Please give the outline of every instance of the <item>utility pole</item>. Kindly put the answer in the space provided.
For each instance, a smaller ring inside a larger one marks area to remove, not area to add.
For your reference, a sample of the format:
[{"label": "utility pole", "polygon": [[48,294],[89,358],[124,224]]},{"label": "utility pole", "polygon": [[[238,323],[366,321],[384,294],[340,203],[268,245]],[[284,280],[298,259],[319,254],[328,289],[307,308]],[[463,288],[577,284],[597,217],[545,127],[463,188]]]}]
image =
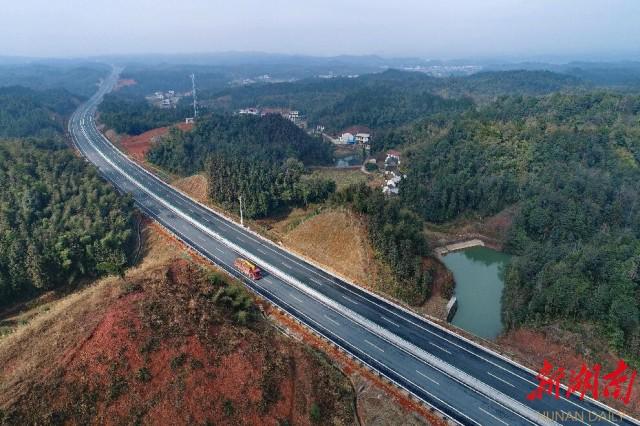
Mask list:
[{"label": "utility pole", "polygon": [[193,72],[190,77],[191,77],[192,83],[192,95],[193,101],[194,117],[194,121],[197,117],[197,101],[196,92],[195,75]]},{"label": "utility pole", "polygon": [[241,226],[245,226],[243,224],[243,216],[242,201],[242,197],[240,194],[239,198],[240,208],[240,212]]}]

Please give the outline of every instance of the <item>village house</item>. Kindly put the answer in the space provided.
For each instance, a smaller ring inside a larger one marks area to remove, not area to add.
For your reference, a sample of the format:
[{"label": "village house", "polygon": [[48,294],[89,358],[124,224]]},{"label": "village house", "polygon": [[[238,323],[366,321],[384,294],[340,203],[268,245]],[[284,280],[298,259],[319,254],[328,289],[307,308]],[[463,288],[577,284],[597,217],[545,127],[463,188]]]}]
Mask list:
[{"label": "village house", "polygon": [[238,110],[238,114],[243,115],[259,115],[259,110],[256,108],[247,108],[243,109]]},{"label": "village house", "polygon": [[398,165],[400,164],[400,152],[396,150],[391,150],[387,151],[386,156],[385,163],[390,162],[395,162],[397,166]]},{"label": "village house", "polygon": [[370,134],[368,133],[357,133],[355,136],[355,140],[357,144],[362,145],[367,145],[369,144]]},{"label": "village house", "polygon": [[388,195],[399,195],[399,185],[402,179],[407,177],[404,174],[404,176],[394,173],[396,172],[388,172],[385,174],[387,179],[386,179],[382,189],[383,194]]},{"label": "village house", "polygon": [[289,111],[288,116],[287,118],[291,121],[295,123],[297,123],[298,122],[300,118],[300,114],[299,111],[295,110],[291,111]]},{"label": "village house", "polygon": [[368,127],[364,126],[352,126],[345,129],[339,134],[341,135],[333,139],[334,143],[339,144],[354,144],[363,145],[367,147],[369,146],[371,135],[371,131]]},{"label": "village house", "polygon": [[342,133],[342,134],[339,138],[340,143],[345,144],[354,144],[355,142],[355,138],[353,134],[348,132],[344,132],[346,133]]}]

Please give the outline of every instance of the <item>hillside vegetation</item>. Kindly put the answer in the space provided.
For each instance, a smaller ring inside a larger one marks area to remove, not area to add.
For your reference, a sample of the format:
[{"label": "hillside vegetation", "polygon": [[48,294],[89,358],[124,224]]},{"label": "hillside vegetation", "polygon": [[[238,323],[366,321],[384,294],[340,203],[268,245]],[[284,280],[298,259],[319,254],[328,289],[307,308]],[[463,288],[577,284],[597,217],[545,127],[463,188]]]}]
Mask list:
[{"label": "hillside vegetation", "polygon": [[[373,131],[372,153],[379,153],[392,146],[402,150],[402,172],[408,176],[401,183],[399,200],[385,200],[363,187],[344,188],[332,198],[337,205],[348,206],[369,224],[369,240],[401,285],[388,289],[388,293],[417,304],[429,294],[429,273],[418,261],[427,252],[428,242],[421,235],[422,219],[437,224],[491,216],[507,209],[510,213],[504,248],[515,255],[507,271],[503,305],[503,318],[508,328],[557,322],[592,322],[617,351],[635,358],[640,347],[640,283],[638,279],[640,228],[637,190],[640,155],[640,97],[596,88],[593,77],[587,84],[572,75],[542,71],[485,72],[466,77],[434,78],[418,73],[390,70],[356,78],[309,79],[283,84],[258,84],[203,94],[209,108],[227,111],[249,106],[277,106],[297,109],[307,116],[310,125],[324,124],[331,133],[350,125],[369,125]],[[254,218],[276,213],[278,207],[307,204],[296,185],[283,182],[305,182],[301,166],[285,159],[292,156],[306,165],[315,163],[300,150],[284,155],[281,144],[256,143],[251,131],[245,134],[224,123],[221,134],[205,125],[188,135],[177,133],[149,153],[150,160],[172,171],[187,175],[205,169],[213,202],[236,209],[238,195],[252,194],[246,208]],[[240,128],[268,130],[247,121]],[[330,186],[318,196],[309,199],[321,202]],[[222,148],[228,139],[235,148]],[[627,71],[625,81],[634,81]]]},{"label": "hillside vegetation", "polygon": [[192,105],[180,102],[176,108],[161,109],[152,105],[142,96],[124,96],[117,92],[106,95],[99,107],[100,115],[100,121],[108,127],[122,134],[138,135],[154,128],[168,126],[183,121],[185,117],[189,117],[193,115]]},{"label": "hillside vegetation", "polygon": [[504,97],[478,111],[469,112],[445,124],[427,121],[413,128],[409,177],[401,183],[402,200],[429,220],[439,222],[452,219],[468,212],[490,215],[511,204],[517,204],[519,209],[506,244],[508,250],[516,255],[506,274],[506,286],[503,298],[503,317],[508,328],[527,323],[537,324],[559,319],[597,322],[615,348],[631,356],[636,356],[640,347],[640,326],[638,265],[640,261],[640,201],[636,188],[640,173],[640,98],[601,92],[572,95],[556,94],[540,98],[522,97]]},{"label": "hillside vegetation", "polygon": [[421,305],[430,294],[432,279],[431,271],[424,268],[422,259],[429,254],[429,248],[423,230],[423,222],[417,215],[408,209],[404,209],[397,199],[390,199],[384,196],[379,190],[375,190],[363,183],[345,188],[332,197],[332,202],[340,206],[344,205],[366,218],[367,231],[377,259],[382,264],[390,268],[395,282],[382,285],[382,289],[392,296],[414,305]]},{"label": "hillside vegetation", "polygon": [[422,73],[393,70],[388,70],[381,73],[364,75],[357,78],[309,79],[291,83],[260,85],[253,85],[205,94],[211,98],[210,104],[212,108],[232,109],[250,106],[275,106],[296,109],[306,115],[312,125],[320,124],[326,126],[328,131],[336,132],[352,125],[365,125],[376,131],[388,130],[430,115],[445,115],[466,110],[473,106],[471,99],[478,101],[487,101],[497,96],[512,93],[531,95],[547,94],[555,91],[572,89],[580,86],[580,81],[573,77],[545,71],[517,71],[480,73],[466,77],[434,78]]},{"label": "hillside vegetation", "polygon": [[89,63],[69,61],[68,63],[34,63],[10,65],[0,65],[0,86],[21,86],[40,91],[53,90],[65,90],[77,96],[88,98],[96,91],[99,80],[107,76],[110,69],[108,65],[93,62]]},{"label": "hillside vegetation", "polygon": [[0,88],[0,138],[14,137],[22,139],[0,139],[0,223],[0,306],[5,306],[17,300],[36,295],[46,290],[63,287],[78,282],[81,278],[121,272],[127,263],[134,236],[133,205],[130,199],[120,196],[110,185],[100,178],[94,168],[81,159],[75,157],[64,141],[64,121],[77,105],[78,99],[62,89],[39,91],[22,87]]},{"label": "hillside vegetation", "polygon": [[214,270],[202,267],[184,256],[179,249],[163,240],[154,228],[145,228],[143,263],[128,270],[125,278],[106,278],[65,297],[25,311],[7,319],[0,317],[0,326],[20,322],[7,336],[0,335],[0,363],[6,368],[0,369],[0,423],[9,425],[67,423],[158,424],[170,418],[172,424],[318,424],[319,418],[336,425],[354,424],[353,392],[349,381],[320,353],[283,335],[260,315],[254,300],[241,284]]},{"label": "hillside vegetation", "polygon": [[64,132],[64,117],[72,112],[79,103],[78,99],[65,90],[55,89],[40,91],[18,86],[0,88],[0,137],[54,136]]},{"label": "hillside vegetation", "polygon": [[305,165],[324,164],[332,160],[331,146],[317,138],[313,138],[286,119],[275,115],[260,117],[214,115],[204,119],[190,132],[173,131],[158,144],[153,146],[146,156],[150,161],[172,172],[182,175],[189,175],[204,171],[209,181],[209,195],[212,200],[228,208],[235,208],[241,195],[247,217],[262,217],[282,207],[304,205],[324,199],[336,189],[331,181],[305,175]]},{"label": "hillside vegetation", "polygon": [[51,140],[41,141],[0,141],[0,185],[3,189],[0,193],[0,305],[5,305],[17,299],[46,290],[70,284],[85,276],[93,277],[107,273],[120,273],[126,264],[133,239],[133,204],[130,199],[120,197],[113,188],[99,177],[94,169],[72,154],[66,147]]}]

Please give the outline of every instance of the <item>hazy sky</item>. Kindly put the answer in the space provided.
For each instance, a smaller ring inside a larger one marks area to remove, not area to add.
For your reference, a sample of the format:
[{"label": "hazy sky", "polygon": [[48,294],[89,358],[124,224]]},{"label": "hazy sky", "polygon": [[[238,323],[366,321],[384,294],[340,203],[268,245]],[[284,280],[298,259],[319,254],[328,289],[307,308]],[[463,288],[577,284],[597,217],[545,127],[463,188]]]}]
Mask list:
[{"label": "hazy sky", "polygon": [[79,56],[107,54],[155,52],[170,53],[214,52],[236,50],[323,55],[376,53],[388,56],[412,55],[428,58],[491,57],[513,56],[532,57],[539,55],[633,55],[638,59],[640,50],[640,0],[285,0],[3,0],[0,4],[0,55],[49,56]]}]

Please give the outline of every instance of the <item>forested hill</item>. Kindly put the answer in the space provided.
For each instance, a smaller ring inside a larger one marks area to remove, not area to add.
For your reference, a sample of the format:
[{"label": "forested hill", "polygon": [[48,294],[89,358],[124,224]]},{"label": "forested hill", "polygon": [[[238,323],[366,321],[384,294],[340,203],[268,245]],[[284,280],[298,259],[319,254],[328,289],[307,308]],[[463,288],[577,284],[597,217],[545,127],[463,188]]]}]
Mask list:
[{"label": "forested hill", "polygon": [[39,91],[23,87],[15,86],[11,87],[0,88],[0,137],[20,137],[57,134],[64,132],[64,117],[70,114],[78,104],[80,100],[63,89],[55,89]]},{"label": "forested hill", "polygon": [[208,178],[211,199],[228,208],[236,208],[239,196],[243,196],[246,217],[262,217],[280,208],[307,204],[325,199],[336,189],[333,181],[305,177],[305,165],[326,164],[332,161],[332,146],[321,139],[312,137],[289,121],[278,115],[268,115],[264,117],[246,116],[214,115],[200,120],[194,130],[188,133],[173,129],[166,139],[151,148],[147,155],[149,160],[175,173],[186,175],[204,171]]},{"label": "forested hill", "polygon": [[381,73],[364,75],[357,78],[309,79],[291,83],[253,85],[204,94],[203,98],[211,108],[230,110],[251,106],[275,106],[297,109],[306,115],[311,125],[322,124],[330,131],[337,131],[354,124],[365,125],[377,130],[405,124],[430,115],[465,110],[472,107],[471,98],[482,103],[504,94],[542,95],[561,90],[568,90],[582,87],[581,81],[574,77],[546,71],[520,71],[486,72],[464,77],[436,78],[422,73],[394,70],[388,70]]},{"label": "forested hill", "polygon": [[41,91],[55,89],[63,89],[77,96],[88,98],[96,91],[99,80],[107,76],[110,69],[108,65],[99,63],[87,62],[85,63],[51,64],[39,63],[12,65],[0,65],[0,87],[11,86],[22,86]]},{"label": "forested hill", "polygon": [[80,100],[64,89],[35,90],[22,87],[0,88],[0,201],[0,307],[37,295],[43,291],[75,284],[81,278],[110,273],[121,273],[126,264],[134,241],[133,204],[130,199],[119,196],[110,184],[101,179],[94,168],[73,154],[64,141],[64,123]]},{"label": "forested hill", "polygon": [[253,157],[263,159],[267,162],[281,162],[288,158],[295,158],[307,165],[326,164],[332,160],[332,146],[318,138],[312,137],[289,121],[278,115],[270,114],[263,117],[231,115],[214,115],[201,119],[193,131],[189,132],[174,131],[161,143],[154,146],[148,153],[148,158],[153,162],[175,173],[186,175],[192,174],[202,170],[206,158],[213,153],[227,153],[243,157]]},{"label": "forested hill", "polygon": [[94,169],[78,158],[63,144],[51,139],[39,141],[32,139],[28,141],[0,141],[0,213],[0,307],[20,298],[75,282],[79,277],[118,272],[126,265],[133,238],[132,201],[119,196],[111,186],[99,177]]},{"label": "forested hill", "polygon": [[326,127],[331,131],[336,132],[355,124],[366,126],[377,131],[383,130],[400,126],[418,119],[438,114],[450,114],[464,111],[472,107],[474,103],[469,99],[446,99],[431,93],[426,89],[422,89],[418,86],[399,87],[387,83],[368,86],[350,93],[343,99],[314,113],[309,119],[314,123],[326,123]]},{"label": "forested hill", "polygon": [[481,72],[465,77],[454,77],[440,81],[442,84],[438,93],[456,97],[466,95],[479,99],[491,99],[503,95],[525,95],[538,96],[563,91],[571,90],[585,87],[584,82],[574,76],[541,70],[513,70],[511,71],[503,71]]},{"label": "forested hill", "polygon": [[138,135],[154,128],[167,126],[183,120],[186,117],[193,115],[192,107],[189,103],[179,102],[176,108],[172,108],[164,109],[153,106],[142,95],[125,95],[119,92],[115,92],[106,95],[99,107],[100,117],[100,121],[110,128],[121,134]]},{"label": "forested hill", "polygon": [[522,97],[504,97],[477,111],[471,111],[449,121],[428,120],[416,126],[405,136],[413,145],[407,149],[408,177],[401,185],[401,196],[405,204],[421,213],[426,219],[437,222],[450,220],[466,213],[492,214],[511,204],[519,208],[506,247],[516,255],[507,272],[503,308],[506,326],[559,320],[596,322],[618,350],[636,357],[640,348],[640,275],[640,196],[637,189],[640,178],[640,97],[600,92],[580,94],[556,94],[540,98]]}]

